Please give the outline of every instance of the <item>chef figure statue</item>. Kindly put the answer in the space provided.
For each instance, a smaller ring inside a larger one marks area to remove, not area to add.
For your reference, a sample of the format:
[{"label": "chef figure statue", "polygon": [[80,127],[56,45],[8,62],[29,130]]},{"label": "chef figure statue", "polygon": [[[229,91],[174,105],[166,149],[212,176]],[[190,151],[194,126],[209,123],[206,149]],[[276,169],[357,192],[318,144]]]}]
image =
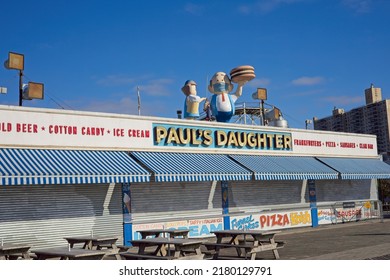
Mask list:
[{"label": "chef figure statue", "polygon": [[195,119],[199,117],[199,104],[204,100],[206,100],[206,98],[202,98],[198,96],[197,97],[196,84],[193,80],[187,80],[182,88],[183,93],[187,96],[186,97],[184,105],[184,118],[187,119]]},{"label": "chef figure statue", "polygon": [[[213,116],[219,122],[229,122],[235,112],[235,103],[238,98],[242,95],[242,88],[245,83],[255,78],[254,68],[249,65],[243,65],[245,66],[240,66],[233,69],[230,72],[231,80],[225,72],[216,72],[210,81],[208,88],[210,92],[214,94],[211,99],[211,108]],[[234,94],[228,94],[233,90],[233,86],[232,82],[237,83],[237,88]]]}]

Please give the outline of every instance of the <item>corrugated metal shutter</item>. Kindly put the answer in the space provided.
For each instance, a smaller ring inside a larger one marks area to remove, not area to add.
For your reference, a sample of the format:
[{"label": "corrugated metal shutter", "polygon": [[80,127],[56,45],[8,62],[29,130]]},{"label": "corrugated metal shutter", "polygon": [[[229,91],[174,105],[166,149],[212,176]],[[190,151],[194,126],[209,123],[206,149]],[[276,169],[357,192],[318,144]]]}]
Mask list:
[{"label": "corrugated metal shutter", "polygon": [[[319,180],[315,181],[317,202],[332,202],[350,200],[359,200],[370,199],[370,192],[371,180]],[[306,201],[308,201],[308,189],[306,195]]]},{"label": "corrugated metal shutter", "polygon": [[[221,206],[221,191],[220,182],[217,182],[214,195],[211,202],[209,199],[212,192],[212,182],[188,182],[184,183],[157,183],[131,184],[132,205],[134,223],[174,220],[189,218],[203,217],[209,215],[221,215],[222,211]],[[291,181],[233,181],[229,182],[229,198],[230,212],[245,210],[249,209],[254,210],[264,209],[269,205],[284,205],[301,203],[301,195],[302,181],[296,180]]]},{"label": "corrugated metal shutter", "polygon": [[41,248],[66,245],[65,236],[87,235],[93,233],[97,235],[117,235],[120,239],[118,244],[122,244],[123,234],[121,200],[121,184],[112,185],[80,185],[48,186],[12,186],[0,188],[0,237],[6,242],[22,243],[31,245],[35,248]]},{"label": "corrugated metal shutter", "polygon": [[234,182],[229,182],[229,203],[230,211],[257,210],[264,209],[271,205],[284,205],[300,203],[301,201],[301,195],[302,181],[298,180],[293,180],[291,181],[256,181]]},{"label": "corrugated metal shutter", "polygon": [[214,194],[212,192],[212,188],[213,182],[184,182],[180,183],[176,182],[166,183],[154,183],[132,184],[131,187],[133,223],[138,223],[156,221],[160,220],[165,221],[177,220],[190,218],[203,217],[209,215],[221,215],[221,199],[220,182],[217,182]]}]

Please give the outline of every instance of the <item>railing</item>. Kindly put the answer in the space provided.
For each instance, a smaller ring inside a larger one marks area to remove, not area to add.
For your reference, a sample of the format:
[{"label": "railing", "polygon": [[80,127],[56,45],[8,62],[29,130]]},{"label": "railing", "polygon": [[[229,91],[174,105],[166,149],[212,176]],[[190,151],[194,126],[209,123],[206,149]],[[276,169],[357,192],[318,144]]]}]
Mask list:
[{"label": "railing", "polygon": [[[239,102],[235,104],[235,115],[241,115],[246,113],[247,114],[253,115],[258,117],[261,118],[261,106],[259,102]],[[204,120],[206,117],[206,112],[202,110],[200,113],[200,118],[199,116],[198,120]],[[267,108],[264,108],[265,112],[269,111],[273,108],[273,105],[271,109]]]},{"label": "railing", "polygon": [[379,219],[383,220],[383,212],[382,205],[381,201],[377,200],[363,200],[359,201],[337,202],[331,205],[331,211],[333,215],[331,222],[335,224],[348,222],[372,219]]}]

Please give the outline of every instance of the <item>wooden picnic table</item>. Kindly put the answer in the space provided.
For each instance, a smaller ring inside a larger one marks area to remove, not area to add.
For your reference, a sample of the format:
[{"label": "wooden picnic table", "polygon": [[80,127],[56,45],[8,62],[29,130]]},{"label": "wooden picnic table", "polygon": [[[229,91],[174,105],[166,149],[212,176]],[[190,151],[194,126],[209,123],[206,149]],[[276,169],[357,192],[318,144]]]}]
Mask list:
[{"label": "wooden picnic table", "polygon": [[140,230],[136,232],[139,232],[141,234],[141,238],[143,239],[151,236],[154,237],[165,237],[165,234],[168,234],[170,238],[182,237],[183,238],[188,238],[188,235],[190,230],[186,229],[150,229],[148,230]]},{"label": "wooden picnic table", "polygon": [[105,256],[106,252],[101,250],[93,250],[77,248],[63,247],[57,247],[55,248],[41,249],[32,251],[37,257],[38,260],[54,259],[54,258],[62,260],[101,260]]},{"label": "wooden picnic table", "polygon": [[276,234],[281,231],[248,230],[236,230],[225,230],[213,231],[210,233],[214,233],[216,237],[216,243],[210,242],[204,243],[207,249],[215,249],[214,259],[217,259],[219,257],[220,249],[229,248],[235,248],[238,256],[242,258],[243,254],[246,260],[248,254],[253,261],[256,257],[256,254],[263,251],[272,250],[274,255],[275,259],[279,259],[278,249],[283,247],[284,242],[276,242],[274,238]]},{"label": "wooden picnic table", "polygon": [[0,260],[14,260],[20,257],[24,259],[30,259],[29,253],[28,252],[31,246],[20,244],[8,243],[4,243],[1,245],[0,243]]},{"label": "wooden picnic table", "polygon": [[[204,241],[198,239],[180,238],[171,238],[157,237],[155,238],[149,238],[137,240],[132,240],[131,242],[134,247],[138,247],[138,253],[125,252],[119,254],[126,259],[192,259],[203,259],[204,254],[201,251],[200,247]],[[146,248],[151,247],[157,247],[153,252],[146,252]],[[171,254],[171,247],[173,248],[173,252]]]},{"label": "wooden picnic table", "polygon": [[87,235],[85,236],[66,237],[63,239],[66,239],[70,246],[70,248],[74,248],[75,243],[76,244],[83,244],[82,249],[92,250],[111,249],[111,253],[115,255],[116,259],[120,260],[119,251],[118,247],[116,246],[116,242],[118,239],[118,237],[112,236],[103,236]]}]

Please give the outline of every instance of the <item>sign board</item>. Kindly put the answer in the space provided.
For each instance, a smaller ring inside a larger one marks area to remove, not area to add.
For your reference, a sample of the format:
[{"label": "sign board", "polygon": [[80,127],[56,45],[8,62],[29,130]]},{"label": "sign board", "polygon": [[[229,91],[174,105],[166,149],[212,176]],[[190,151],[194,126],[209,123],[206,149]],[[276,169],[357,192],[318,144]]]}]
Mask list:
[{"label": "sign board", "polygon": [[366,209],[370,209],[371,207],[372,206],[370,201],[366,201],[364,204],[364,206]]},{"label": "sign board", "polygon": [[128,115],[32,108],[9,106],[0,106],[0,147],[75,149],[121,150],[128,151],[162,151],[253,154],[326,156],[367,157],[377,157],[376,136],[372,135],[355,134],[262,126],[175,119],[134,116]]},{"label": "sign board", "polygon": [[355,208],[355,202],[343,202],[342,207],[344,208],[342,209],[351,208]]}]

